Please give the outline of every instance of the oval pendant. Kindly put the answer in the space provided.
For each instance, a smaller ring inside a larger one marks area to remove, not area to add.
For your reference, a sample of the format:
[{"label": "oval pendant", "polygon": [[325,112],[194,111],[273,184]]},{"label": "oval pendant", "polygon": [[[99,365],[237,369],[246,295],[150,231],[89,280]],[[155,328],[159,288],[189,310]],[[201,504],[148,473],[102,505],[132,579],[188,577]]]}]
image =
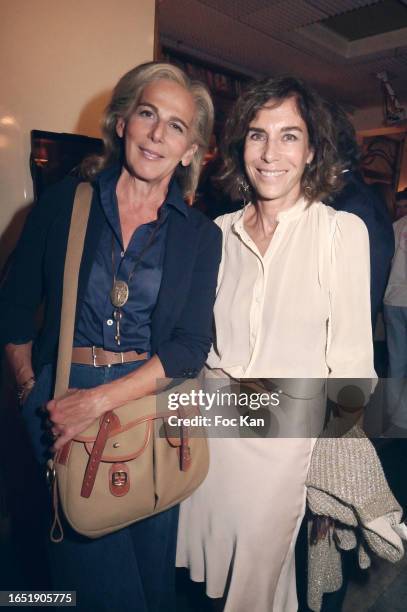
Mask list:
[{"label": "oval pendant", "polygon": [[129,288],[126,282],[120,280],[116,280],[113,285],[112,289],[110,293],[111,301],[114,307],[119,308],[123,307],[126,303],[128,299],[129,295]]}]

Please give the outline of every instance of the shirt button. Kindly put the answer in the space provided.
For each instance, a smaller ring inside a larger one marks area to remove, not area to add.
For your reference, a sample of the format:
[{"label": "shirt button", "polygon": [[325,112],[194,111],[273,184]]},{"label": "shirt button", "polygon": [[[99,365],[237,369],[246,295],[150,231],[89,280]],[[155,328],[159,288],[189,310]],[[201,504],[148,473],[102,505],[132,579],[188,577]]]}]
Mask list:
[{"label": "shirt button", "polygon": [[121,251],[120,255],[122,259],[125,255],[125,252],[123,251]]},{"label": "shirt button", "polygon": [[113,325],[113,321],[112,319],[108,319],[106,322],[108,326],[112,326]]}]

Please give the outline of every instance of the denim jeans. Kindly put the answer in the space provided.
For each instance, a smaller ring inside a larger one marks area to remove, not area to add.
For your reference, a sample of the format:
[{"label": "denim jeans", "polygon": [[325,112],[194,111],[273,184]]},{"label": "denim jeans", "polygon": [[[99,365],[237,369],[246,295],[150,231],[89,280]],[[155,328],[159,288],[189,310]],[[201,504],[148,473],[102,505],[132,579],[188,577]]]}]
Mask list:
[{"label": "denim jeans", "polygon": [[[77,594],[77,609],[92,612],[169,612],[175,609],[175,557],[178,516],[178,506],[109,535],[92,540],[75,533],[65,522],[63,543],[48,543],[49,558],[53,590],[75,590]],[[49,442],[45,439],[38,408],[51,398],[53,385],[53,366],[45,366],[40,373],[36,385],[23,407],[23,416],[30,434],[37,459],[43,463]],[[96,368],[84,365],[72,365],[69,387],[91,388],[122,377],[140,366],[142,361],[129,364]],[[49,512],[49,506],[43,512]]]}]

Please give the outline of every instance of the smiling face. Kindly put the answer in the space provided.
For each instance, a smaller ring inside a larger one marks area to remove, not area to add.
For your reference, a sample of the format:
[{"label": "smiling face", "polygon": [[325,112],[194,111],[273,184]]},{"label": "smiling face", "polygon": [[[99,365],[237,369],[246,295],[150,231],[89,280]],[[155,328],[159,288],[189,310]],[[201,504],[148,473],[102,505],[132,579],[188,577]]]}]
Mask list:
[{"label": "smiling face", "polygon": [[314,154],[310,148],[307,127],[298,110],[295,97],[284,99],[281,103],[271,100],[259,110],[254,118],[250,123],[244,146],[244,161],[246,173],[259,202],[273,201],[280,208],[287,208],[295,204],[301,194],[301,181],[306,164],[312,160]]},{"label": "smiling face", "polygon": [[190,164],[197,149],[194,139],[194,122],[196,109],[193,97],[185,88],[173,81],[165,79],[161,79],[152,82],[145,87],[141,95],[139,103],[130,117],[126,122],[122,117],[117,122],[116,129],[118,136],[124,139],[125,164],[131,176],[152,184],[168,183],[175,169],[180,162],[186,167]]}]

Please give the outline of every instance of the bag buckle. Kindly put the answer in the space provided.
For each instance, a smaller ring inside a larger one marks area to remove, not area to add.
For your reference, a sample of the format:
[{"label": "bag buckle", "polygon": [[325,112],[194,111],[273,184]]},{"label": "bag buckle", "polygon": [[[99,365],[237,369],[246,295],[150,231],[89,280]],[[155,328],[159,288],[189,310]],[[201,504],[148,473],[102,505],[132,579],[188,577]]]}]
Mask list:
[{"label": "bag buckle", "polygon": [[114,471],[112,475],[112,485],[115,487],[124,487],[127,483],[128,474],[124,471]]},{"label": "bag buckle", "polygon": [[110,493],[116,497],[122,497],[128,493],[130,489],[130,474],[128,470],[128,466],[124,463],[120,463],[112,465],[109,471],[109,485]]}]

